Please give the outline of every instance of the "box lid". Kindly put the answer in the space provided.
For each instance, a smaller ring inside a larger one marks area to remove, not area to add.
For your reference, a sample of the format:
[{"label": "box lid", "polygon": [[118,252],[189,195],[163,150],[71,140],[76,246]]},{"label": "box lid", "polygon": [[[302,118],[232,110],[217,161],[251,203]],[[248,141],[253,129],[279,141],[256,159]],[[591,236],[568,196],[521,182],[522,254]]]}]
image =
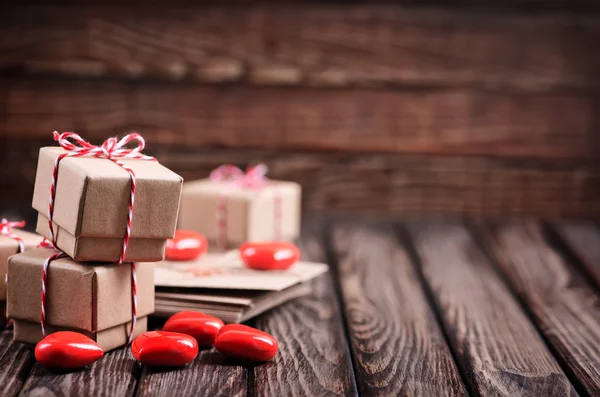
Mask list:
[{"label": "box lid", "polygon": [[300,185],[296,182],[273,180],[268,180],[267,184],[260,188],[247,188],[227,182],[215,182],[207,178],[183,183],[183,193],[189,196],[204,197],[215,197],[226,193],[229,199],[233,199],[252,200],[259,196],[273,197],[278,194],[281,195],[298,194],[301,189]]},{"label": "box lid", "polygon": [[[66,157],[61,160],[58,173],[53,218],[55,222],[74,236],[123,238],[125,234],[131,187],[131,179],[129,173],[108,159],[85,157]],[[157,162],[144,160],[120,160],[120,161],[132,169],[136,176],[136,191],[131,236],[139,238],[172,238],[175,230],[183,179],[179,176]],[[45,147],[40,150],[32,205],[34,209],[43,214],[47,214],[53,168],[56,158],[66,151],[59,147]]]}]

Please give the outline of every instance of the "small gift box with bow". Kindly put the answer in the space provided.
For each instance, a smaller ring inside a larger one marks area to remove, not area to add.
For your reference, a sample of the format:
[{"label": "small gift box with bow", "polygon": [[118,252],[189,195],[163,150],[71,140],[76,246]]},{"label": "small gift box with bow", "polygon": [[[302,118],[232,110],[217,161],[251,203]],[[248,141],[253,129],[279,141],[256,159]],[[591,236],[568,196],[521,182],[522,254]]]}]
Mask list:
[{"label": "small gift box with bow", "polygon": [[247,241],[291,241],[299,236],[301,208],[301,187],[298,183],[271,180],[266,178],[267,167],[263,164],[248,168],[246,173],[233,165],[223,165],[212,172],[209,178],[185,183],[183,188],[180,213],[178,224],[179,228],[198,231],[203,234],[220,249],[234,248]]},{"label": "small gift box with bow", "polygon": [[[157,162],[154,158],[141,154],[145,143],[139,135],[133,133],[118,141],[112,137],[100,146],[95,146],[73,133],[54,133],[54,138],[61,147],[45,147],[40,149],[32,206],[39,213],[36,231],[53,242],[55,246],[77,261],[94,261],[119,262],[141,261],[152,262],[164,259],[166,241],[174,236],[183,179]],[[127,148],[128,143],[137,143],[137,147]]]},{"label": "small gift box with bow", "polygon": [[5,280],[8,268],[8,261],[9,257],[16,254],[36,247],[41,242],[42,237],[36,234],[17,229],[25,226],[25,222],[10,222],[3,218],[0,222],[0,301],[6,301],[6,287]]},{"label": "small gift box with bow", "polygon": [[[128,263],[114,264],[87,262],[79,263],[63,255],[52,260],[50,265],[45,267],[57,250],[46,248],[36,248],[13,256],[9,259],[7,313],[10,318],[14,320],[14,340],[34,344],[40,341],[44,335],[60,330],[69,330],[82,333],[92,338],[105,350],[110,350],[126,344],[131,339],[147,330],[147,316],[154,312],[154,265],[149,262],[135,268]],[[132,283],[132,272],[135,272],[135,283]]]}]

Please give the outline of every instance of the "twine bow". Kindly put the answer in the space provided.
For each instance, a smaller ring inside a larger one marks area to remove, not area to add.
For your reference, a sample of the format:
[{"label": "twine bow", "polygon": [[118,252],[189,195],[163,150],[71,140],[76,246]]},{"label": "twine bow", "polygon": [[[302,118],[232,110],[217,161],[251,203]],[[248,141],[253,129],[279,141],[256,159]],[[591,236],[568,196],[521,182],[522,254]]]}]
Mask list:
[{"label": "twine bow", "polygon": [[[58,133],[56,130],[53,134],[54,141],[57,141],[62,148],[72,153],[71,155],[82,155],[100,157],[111,159],[120,158],[129,158],[149,160],[155,160],[153,157],[141,154],[141,152],[145,147],[145,141],[142,136],[136,133],[128,134],[120,140],[114,137],[108,138],[102,145],[98,146],[92,144],[82,138],[78,134],[71,132]],[[137,146],[127,149],[126,145],[133,141],[137,142]]]},{"label": "twine bow", "polygon": [[247,167],[246,172],[242,171],[240,168],[230,164],[221,165],[210,173],[210,179],[215,182],[229,182],[242,187],[246,187],[255,188],[264,186],[268,180],[267,176],[268,168],[265,164],[261,163],[254,166]]},{"label": "twine bow", "polygon": [[[96,146],[83,139],[78,134],[71,132],[59,133],[55,130],[53,137],[66,152],[59,155],[55,161],[50,188],[50,197],[48,209],[48,225],[50,237],[50,241],[44,241],[40,246],[54,248],[60,252],[51,256],[44,263],[42,276],[41,317],[42,334],[46,336],[45,303],[47,272],[50,262],[55,259],[66,256],[56,245],[56,238],[52,222],[59,163],[64,157],[91,157],[102,158],[112,161],[129,173],[131,181],[131,187],[127,221],[126,229],[120,256],[117,264],[121,264],[125,261],[125,257],[130,238],[136,190],[136,177],[134,171],[118,159],[132,159],[156,161],[156,159],[141,153],[145,146],[145,140],[137,133],[128,134],[120,140],[113,137],[109,138],[101,146]],[[132,321],[129,334],[129,343],[131,343],[137,318],[137,290],[136,267],[135,263],[131,262],[132,272]],[[130,148],[125,146],[132,142],[136,142],[137,146]]]},{"label": "twine bow", "polygon": [[[214,182],[229,184],[229,188],[225,188],[221,190],[217,202],[216,214],[217,234],[217,247],[221,250],[225,250],[227,246],[227,205],[229,192],[231,187],[248,188],[258,189],[264,187],[269,181],[266,175],[269,169],[263,162],[256,165],[247,167],[245,172],[238,167],[231,164],[221,165],[210,173],[209,179]],[[275,240],[281,239],[281,226],[282,210],[281,197],[278,191],[276,191],[274,201],[274,229]]]}]

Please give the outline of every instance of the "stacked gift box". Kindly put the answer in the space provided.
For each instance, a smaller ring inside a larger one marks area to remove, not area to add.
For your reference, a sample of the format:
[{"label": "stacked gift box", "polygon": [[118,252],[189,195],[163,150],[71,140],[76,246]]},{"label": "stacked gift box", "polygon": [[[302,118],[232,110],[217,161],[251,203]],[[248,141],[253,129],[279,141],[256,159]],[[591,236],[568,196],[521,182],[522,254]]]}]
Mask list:
[{"label": "stacked gift box", "polygon": [[[124,147],[118,146],[116,140],[108,140],[100,149],[81,154],[66,137],[55,135],[62,147],[47,147],[40,150],[32,207],[38,212],[37,233],[49,240],[48,248],[35,248],[13,256],[8,260],[7,313],[14,322],[14,340],[35,344],[43,338],[43,328],[47,334],[59,330],[74,330],[90,337],[106,351],[123,345],[147,329],[147,316],[154,312],[154,289],[153,262],[164,260],[166,241],[174,236],[183,179],[152,159],[139,153],[143,146],[128,152],[132,156],[122,155]],[[43,291],[41,274],[45,274]],[[134,206],[132,202],[132,189],[135,194]],[[138,267],[132,263],[143,262]]]},{"label": "stacked gift box", "polygon": [[25,226],[25,222],[10,222],[3,218],[0,222],[0,329],[6,325],[6,282],[5,282],[8,270],[8,258],[18,253],[23,252],[36,247],[42,240],[39,235],[18,229]]},{"label": "stacked gift box", "polygon": [[[164,260],[167,241],[174,236],[176,227],[200,232],[208,238],[211,246],[221,250],[238,247],[246,241],[290,241],[298,237],[300,228],[301,187],[295,183],[267,179],[265,165],[252,166],[245,172],[231,165],[219,166],[208,178],[183,184],[182,178],[158,163],[155,159],[141,154],[143,140],[138,136],[118,142],[112,137],[100,147],[93,146],[72,133],[54,134],[61,147],[45,147],[40,150],[32,204],[38,214],[36,231],[46,239],[43,245],[33,248],[42,237],[22,231],[25,249],[18,248],[14,238],[0,238],[0,276],[8,270],[6,314],[14,321],[14,340],[36,344],[46,335],[59,330],[75,331],[90,337],[106,351],[125,345],[147,329],[147,318],[155,309],[155,284],[153,263]],[[134,150],[124,148],[133,139],[141,144]],[[0,300],[6,292],[0,289]],[[2,267],[9,255],[8,266]]]}]

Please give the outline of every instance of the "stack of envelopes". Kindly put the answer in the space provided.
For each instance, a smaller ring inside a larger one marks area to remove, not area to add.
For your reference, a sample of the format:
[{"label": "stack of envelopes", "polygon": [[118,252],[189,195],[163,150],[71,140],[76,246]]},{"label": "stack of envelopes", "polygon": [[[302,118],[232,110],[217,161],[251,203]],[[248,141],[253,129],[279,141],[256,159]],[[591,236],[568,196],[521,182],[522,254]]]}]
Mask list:
[{"label": "stack of envelopes", "polygon": [[327,265],[322,263],[299,261],[287,270],[275,271],[264,271],[249,269],[242,262],[236,249],[225,253],[208,253],[195,261],[185,262],[162,261],[156,264],[155,273],[155,314],[166,317],[184,310],[200,311],[220,318],[227,323],[243,322],[287,301],[311,293],[311,280],[327,271]]}]

